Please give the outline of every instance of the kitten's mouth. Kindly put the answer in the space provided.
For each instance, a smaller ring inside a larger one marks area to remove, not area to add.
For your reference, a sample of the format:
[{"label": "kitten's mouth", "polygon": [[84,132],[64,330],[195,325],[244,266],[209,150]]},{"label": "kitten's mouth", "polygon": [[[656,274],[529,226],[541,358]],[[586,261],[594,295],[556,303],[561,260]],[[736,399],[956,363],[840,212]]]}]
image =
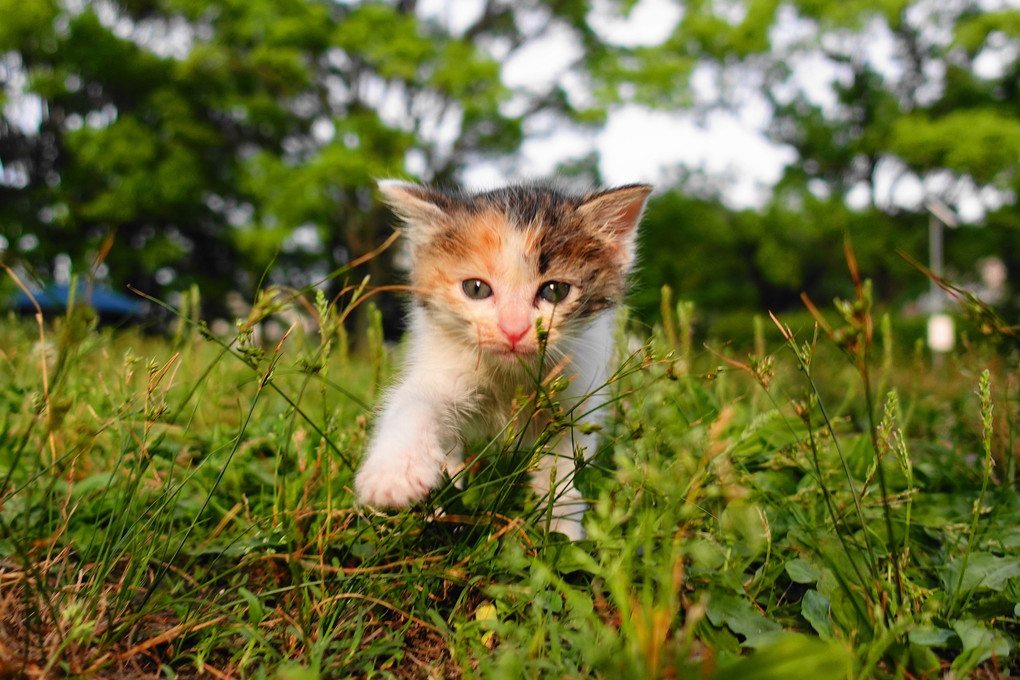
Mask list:
[{"label": "kitten's mouth", "polygon": [[502,359],[510,360],[514,360],[518,358],[527,358],[537,354],[537,348],[532,346],[525,346],[519,345],[513,346],[500,343],[494,343],[486,346],[486,350],[490,353]]}]

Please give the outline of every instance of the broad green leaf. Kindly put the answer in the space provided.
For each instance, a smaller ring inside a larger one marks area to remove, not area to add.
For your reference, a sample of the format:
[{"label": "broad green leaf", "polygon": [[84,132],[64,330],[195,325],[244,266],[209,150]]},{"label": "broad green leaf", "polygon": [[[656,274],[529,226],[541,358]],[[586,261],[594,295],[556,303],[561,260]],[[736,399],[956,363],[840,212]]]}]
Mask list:
[{"label": "broad green leaf", "polygon": [[957,634],[951,630],[928,626],[930,627],[922,627],[912,630],[908,633],[908,637],[911,643],[924,646],[937,647],[946,645]]},{"label": "broad green leaf", "polygon": [[828,598],[813,589],[805,592],[801,607],[801,613],[822,639],[829,639],[833,637],[833,623],[830,613],[830,604]]},{"label": "broad green leaf", "polygon": [[738,596],[719,592],[713,592],[709,600],[706,613],[710,622],[717,626],[725,626],[735,633],[744,636],[744,646],[755,647],[762,639],[764,635],[781,631],[781,626],[772,619],[767,618],[748,601]]},{"label": "broad green leaf", "polygon": [[916,644],[911,641],[909,647],[912,670],[923,675],[932,675],[938,671],[941,666],[940,659],[932,650],[929,646],[920,645]]},{"label": "broad green leaf", "polygon": [[1020,578],[1020,560],[1015,556],[1005,556],[1001,557],[983,552],[972,552],[967,561],[966,570],[961,583],[960,571],[963,567],[963,559],[959,557],[941,569],[941,579],[944,589],[953,593],[958,587],[963,594],[976,589],[986,589],[996,591],[1002,591],[1010,579]]},{"label": "broad green leaf", "polygon": [[785,569],[792,580],[797,583],[807,584],[817,581],[821,575],[821,571],[813,565],[802,558],[796,558],[785,562]]},{"label": "broad green leaf", "polygon": [[842,680],[849,677],[852,669],[852,656],[842,645],[822,641],[803,635],[791,633],[782,633],[771,637],[770,642],[733,664],[720,668],[715,677],[727,680],[788,680],[792,678],[810,678],[814,680]]},{"label": "broad green leaf", "polygon": [[590,552],[573,543],[556,548],[552,565],[560,573],[584,572],[597,576],[602,571]]},{"label": "broad green leaf", "polygon": [[990,629],[982,622],[972,619],[967,619],[954,622],[952,626],[959,637],[963,648],[963,653],[955,659],[952,665],[952,669],[957,672],[964,673],[986,660],[994,656],[1000,659],[1007,658],[1015,646],[1015,642],[1004,632]]}]

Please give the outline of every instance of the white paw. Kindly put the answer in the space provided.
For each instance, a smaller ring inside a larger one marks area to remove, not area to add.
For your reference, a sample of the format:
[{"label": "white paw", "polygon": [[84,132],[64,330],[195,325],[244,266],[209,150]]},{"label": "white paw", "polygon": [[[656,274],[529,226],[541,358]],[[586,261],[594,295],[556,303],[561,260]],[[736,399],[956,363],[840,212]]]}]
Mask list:
[{"label": "white paw", "polygon": [[571,541],[577,541],[585,538],[585,532],[580,519],[571,517],[555,517],[551,520],[550,527],[550,532],[555,532],[563,534]]},{"label": "white paw", "polygon": [[426,433],[413,437],[402,433],[397,436],[377,436],[355,478],[355,488],[360,503],[378,507],[405,507],[424,499],[441,481],[445,453],[435,440]]}]

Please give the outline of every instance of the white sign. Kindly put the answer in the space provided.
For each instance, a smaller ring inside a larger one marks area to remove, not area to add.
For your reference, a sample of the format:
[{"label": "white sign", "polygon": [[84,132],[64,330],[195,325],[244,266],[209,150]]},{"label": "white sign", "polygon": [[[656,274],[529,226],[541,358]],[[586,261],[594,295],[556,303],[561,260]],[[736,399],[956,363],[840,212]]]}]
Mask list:
[{"label": "white sign", "polygon": [[931,350],[935,352],[944,353],[951,351],[955,343],[955,331],[953,318],[947,314],[935,314],[929,318],[927,326],[927,343]]}]

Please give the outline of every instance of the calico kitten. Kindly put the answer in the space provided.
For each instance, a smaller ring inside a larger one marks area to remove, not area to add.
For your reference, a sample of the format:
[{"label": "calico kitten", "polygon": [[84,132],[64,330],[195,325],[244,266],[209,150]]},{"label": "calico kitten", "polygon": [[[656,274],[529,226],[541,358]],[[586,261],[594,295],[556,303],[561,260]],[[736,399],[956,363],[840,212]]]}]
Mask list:
[{"label": "calico kitten", "polygon": [[[453,475],[462,465],[463,441],[475,435],[496,434],[511,420],[515,395],[534,393],[537,375],[544,380],[557,371],[570,382],[556,400],[588,423],[597,422],[606,395],[597,391],[606,383],[612,350],[613,307],[625,293],[627,276],[634,261],[637,228],[651,186],[632,185],[575,195],[544,186],[519,185],[474,195],[442,192],[405,182],[387,180],[379,183],[382,193],[403,222],[410,247],[412,296],[407,359],[402,378],[387,396],[355,484],[360,502],[377,506],[405,506],[421,500],[440,483],[444,467]],[[575,540],[583,536],[580,519],[586,506],[572,482],[576,448],[589,455],[595,451],[595,436],[575,428],[554,440],[531,477],[534,490],[554,506],[552,528]],[[529,421],[523,444],[530,447],[550,420],[540,412]]]}]

